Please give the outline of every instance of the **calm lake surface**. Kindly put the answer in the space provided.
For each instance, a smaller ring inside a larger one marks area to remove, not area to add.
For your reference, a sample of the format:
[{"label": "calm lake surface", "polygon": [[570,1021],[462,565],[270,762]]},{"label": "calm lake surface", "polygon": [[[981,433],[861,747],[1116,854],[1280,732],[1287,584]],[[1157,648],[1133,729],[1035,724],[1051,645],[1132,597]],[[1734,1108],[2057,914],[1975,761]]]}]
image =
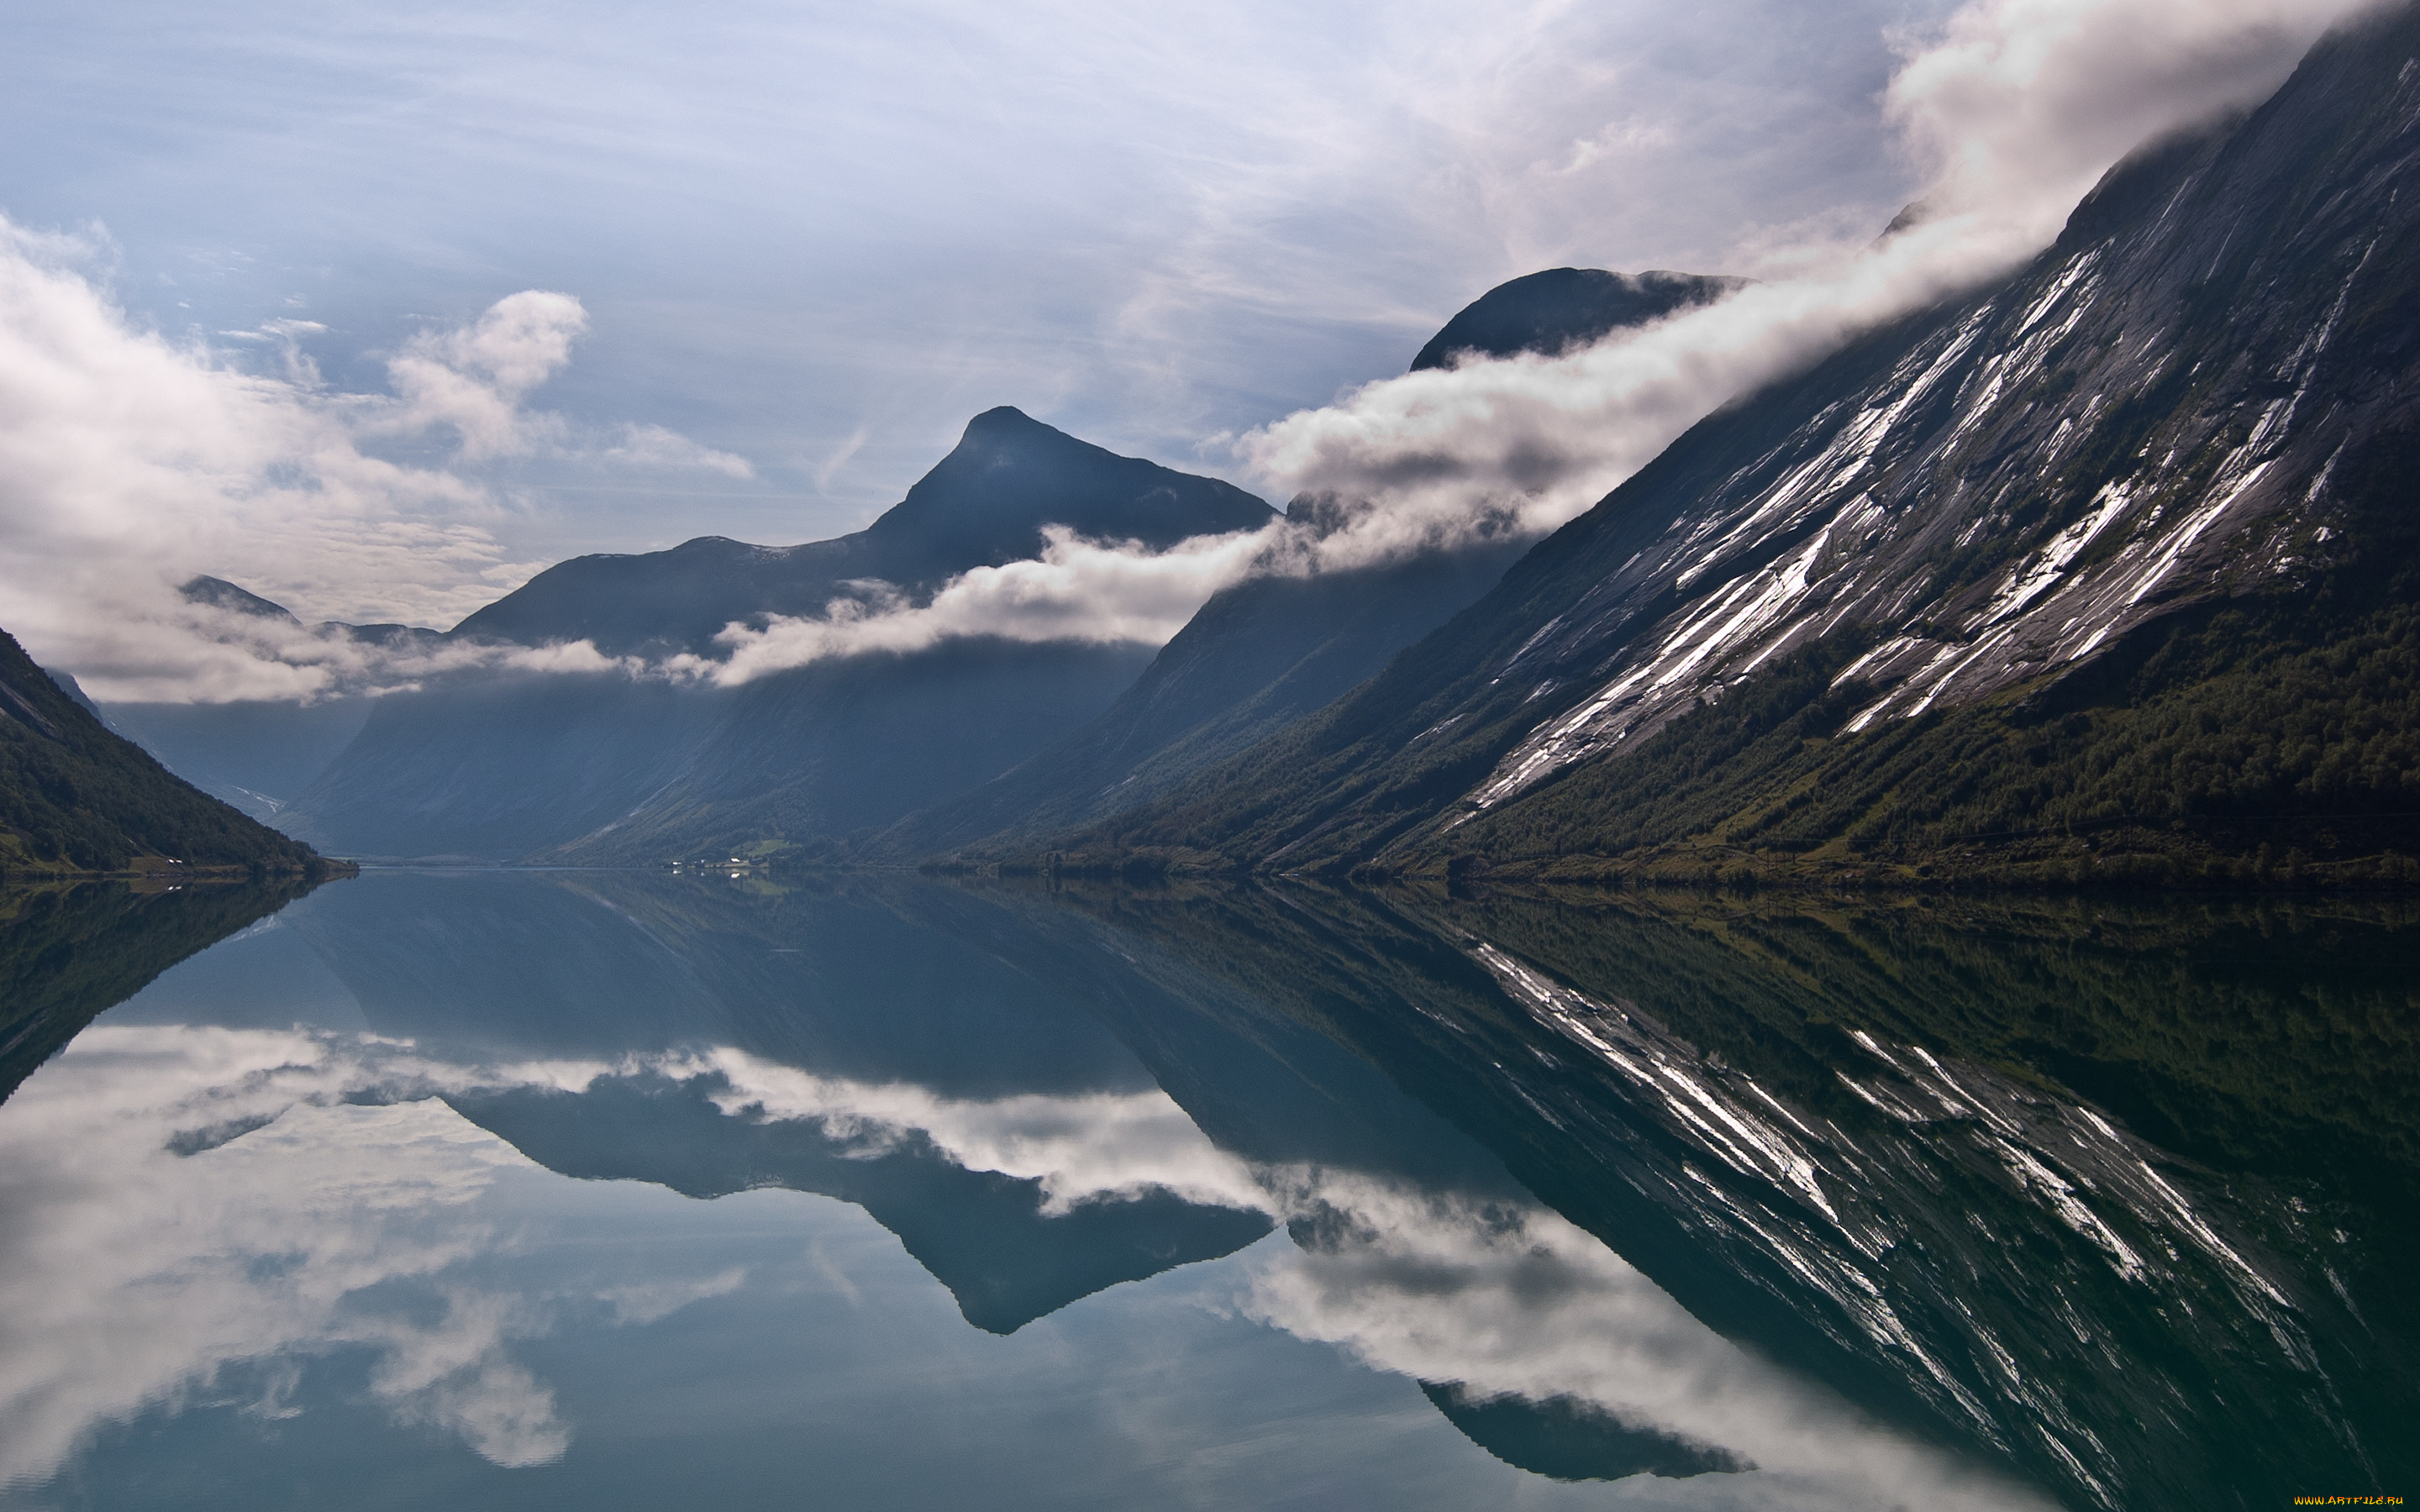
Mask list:
[{"label": "calm lake surface", "polygon": [[709,874],[379,872],[311,890],[58,888],[0,899],[0,1504],[13,1507],[2213,1507],[2415,1489],[2420,915],[2397,902],[1550,897],[1247,887],[1186,894]]}]

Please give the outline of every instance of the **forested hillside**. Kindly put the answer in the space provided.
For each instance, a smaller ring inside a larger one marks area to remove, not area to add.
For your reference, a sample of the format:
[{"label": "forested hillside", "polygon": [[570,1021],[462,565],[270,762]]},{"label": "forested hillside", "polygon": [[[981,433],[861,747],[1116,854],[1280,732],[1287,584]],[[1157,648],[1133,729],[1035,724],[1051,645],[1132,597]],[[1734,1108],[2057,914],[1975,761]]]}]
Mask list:
[{"label": "forested hillside", "polygon": [[326,865],[310,847],[268,828],[175,777],[141,748],[111,732],[44,673],[11,637],[0,631],[0,873],[117,872],[144,863],[175,864],[183,870],[237,869],[258,872],[301,872]]}]

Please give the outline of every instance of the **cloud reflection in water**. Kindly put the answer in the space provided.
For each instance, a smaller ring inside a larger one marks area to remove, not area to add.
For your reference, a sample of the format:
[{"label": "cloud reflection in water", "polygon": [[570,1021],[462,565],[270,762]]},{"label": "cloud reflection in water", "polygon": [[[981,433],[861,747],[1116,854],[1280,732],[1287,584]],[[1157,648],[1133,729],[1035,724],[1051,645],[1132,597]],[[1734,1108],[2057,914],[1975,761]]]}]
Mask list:
[{"label": "cloud reflection in water", "polygon": [[742,1286],[743,1272],[700,1254],[640,1275],[585,1275],[537,1286],[481,1280],[476,1261],[540,1242],[547,1220],[525,1182],[557,1180],[438,1100],[446,1094],[538,1088],[571,1098],[616,1082],[703,1089],[733,1124],[798,1123],[865,1158],[919,1140],[950,1164],[1040,1183],[1052,1214],[1162,1193],[1288,1222],[1295,1243],[1258,1245],[1218,1306],[1381,1369],[1459,1387],[1465,1398],[1579,1401],[1650,1437],[1700,1449],[1705,1463],[1753,1462],[1760,1473],[1625,1483],[1625,1492],[1751,1504],[1993,1507],[2038,1504],[2024,1493],[1868,1422],[1838,1397],[1761,1363],[1705,1328],[1594,1238],[1537,1206],[1439,1193],[1349,1170],[1248,1162],[1217,1148],[1162,1091],[955,1099],[910,1085],[822,1077],[728,1048],[602,1061],[457,1062],[371,1035],[102,1025],[87,1032],[0,1110],[0,1482],[22,1485],[54,1473],[104,1426],[193,1405],[249,1366],[270,1383],[256,1412],[287,1413],[294,1362],[349,1349],[370,1351],[369,1394],[396,1424],[442,1429],[501,1467],[541,1465],[563,1457],[576,1433],[550,1385],[515,1355],[515,1345],[559,1330],[569,1313],[641,1324]]}]

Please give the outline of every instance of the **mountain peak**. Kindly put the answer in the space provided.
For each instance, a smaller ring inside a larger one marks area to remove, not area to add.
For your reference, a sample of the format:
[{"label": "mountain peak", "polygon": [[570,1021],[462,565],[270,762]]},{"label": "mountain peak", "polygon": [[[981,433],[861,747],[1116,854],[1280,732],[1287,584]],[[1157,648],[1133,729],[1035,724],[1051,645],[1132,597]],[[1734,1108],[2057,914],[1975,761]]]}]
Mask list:
[{"label": "mountain peak", "polygon": [[1064,433],[1033,419],[1016,407],[1003,405],[991,409],[973,417],[968,424],[962,440],[978,436],[1013,435],[1019,431],[1039,432],[1063,437]]},{"label": "mountain peak", "polygon": [[1086,536],[1169,546],[1188,536],[1258,528],[1273,517],[1265,502],[1222,481],[1182,473],[1088,443],[1004,405],[973,416],[954,447],[890,510],[861,533],[783,548],[703,535],[659,553],[585,556],[558,563],[455,626],[452,636],[533,644],[586,640],[612,655],[674,647],[710,654],[714,636],[731,622],[760,614],[820,615],[845,582],[876,578],[913,593],[928,592],[962,571],[1040,555],[1045,525],[1064,525]]},{"label": "mountain peak", "polygon": [[1615,330],[1642,325],[1683,309],[1711,303],[1753,281],[1742,278],[1652,270],[1636,275],[1589,269],[1555,268],[1514,279],[1492,288],[1452,317],[1415,357],[1411,371],[1446,367],[1466,353],[1499,358],[1528,352],[1552,356],[1593,342]]},{"label": "mountain peak", "polygon": [[905,500],[868,527],[869,539],[892,544],[919,543],[948,553],[955,565],[1001,563],[1036,554],[1045,525],[1064,525],[1088,537],[1140,540],[1162,548],[1188,536],[1258,527],[1273,513],[1263,501],[1220,481],[1182,473],[1081,440],[1004,405],[972,417],[956,447],[909,489]]},{"label": "mountain peak", "polygon": [[194,577],[178,587],[179,595],[188,602],[220,609],[258,618],[276,620],[300,625],[299,619],[284,607],[250,592],[229,581],[206,575]]}]

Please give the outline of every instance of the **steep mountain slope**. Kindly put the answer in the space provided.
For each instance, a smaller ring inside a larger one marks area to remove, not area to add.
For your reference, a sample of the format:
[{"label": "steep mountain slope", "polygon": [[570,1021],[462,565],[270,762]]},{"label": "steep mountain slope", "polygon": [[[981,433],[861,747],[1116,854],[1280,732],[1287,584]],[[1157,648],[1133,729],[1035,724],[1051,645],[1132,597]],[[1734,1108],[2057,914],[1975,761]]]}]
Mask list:
[{"label": "steep mountain slope", "polygon": [[[2005,285],[1901,322],[1700,424],[1626,485],[1516,564],[1494,592],[1349,698],[1148,813],[1080,837],[1094,849],[1147,845],[1281,868],[1469,853],[1537,865],[1592,866],[1642,846],[1697,844],[1719,860],[1766,851],[1920,858],[2064,824],[2197,824],[2189,850],[2225,868],[2258,842],[2288,839],[2310,857],[2395,869],[2376,849],[2420,810],[2409,758],[2420,715],[2414,693],[2413,367],[2420,327],[2420,13],[2406,6],[2321,42],[2280,92],[2246,120],[2138,153],[2078,208],[2058,243]],[[2024,862],[2069,869],[2093,860],[2064,841]],[[1617,823],[1653,798],[1671,822],[1629,834]],[[2225,677],[2252,677],[2262,701],[2223,695]]]},{"label": "steep mountain slope", "polygon": [[[1101,717],[993,782],[904,820],[871,842],[873,854],[909,858],[1081,825],[1136,808],[1332,702],[1485,592],[1524,548],[1516,544],[1485,544],[1357,571],[1249,579],[1215,595]],[[1442,366],[1466,352],[1500,357],[1525,351],[1553,354],[1729,293],[1747,281],[1715,276],[1559,269],[1519,278],[1490,290],[1460,313],[1424,347],[1413,368]]]},{"label": "steep mountain slope", "polygon": [[1410,366],[1413,371],[1449,366],[1466,355],[1503,358],[1526,351],[1553,356],[1595,341],[1616,330],[1643,325],[1682,309],[1712,302],[1750,282],[1738,278],[1653,270],[1633,275],[1596,270],[1559,268],[1523,276],[1495,287],[1457,314],[1420,350]]},{"label": "steep mountain slope", "polygon": [[322,864],[310,848],[265,827],[171,775],[141,748],[112,732],[34,663],[12,638],[0,631],[0,872],[119,872],[146,859],[194,869],[230,868],[301,872]]},{"label": "steep mountain slope", "polygon": [[904,819],[870,842],[874,854],[916,859],[978,842],[1084,824],[1138,807],[1329,703],[1491,586],[1520,548],[1484,547],[1375,568],[1306,578],[1256,578],[1217,594],[1101,717],[1010,772],[972,791]]},{"label": "steep mountain slope", "polygon": [[[621,861],[726,853],[743,844],[806,841],[879,824],[988,779],[1100,713],[1150,658],[1147,647],[960,640],[911,654],[876,654],[822,662],[723,690],[612,675],[465,675],[381,700],[360,734],[279,820],[292,831],[355,854]],[[654,555],[582,558],[551,569],[448,633],[455,640],[511,640],[533,645],[589,638],[610,655],[709,652],[725,625],[769,613],[820,616],[834,597],[861,596],[873,579],[922,598],[959,571],[1040,553],[1046,524],[1163,547],[1191,535],[1257,528],[1272,516],[1266,505],[1230,486],[1109,454],[1003,408],[975,418],[956,449],[868,530],[838,540],[779,549],[708,538]]]}]

